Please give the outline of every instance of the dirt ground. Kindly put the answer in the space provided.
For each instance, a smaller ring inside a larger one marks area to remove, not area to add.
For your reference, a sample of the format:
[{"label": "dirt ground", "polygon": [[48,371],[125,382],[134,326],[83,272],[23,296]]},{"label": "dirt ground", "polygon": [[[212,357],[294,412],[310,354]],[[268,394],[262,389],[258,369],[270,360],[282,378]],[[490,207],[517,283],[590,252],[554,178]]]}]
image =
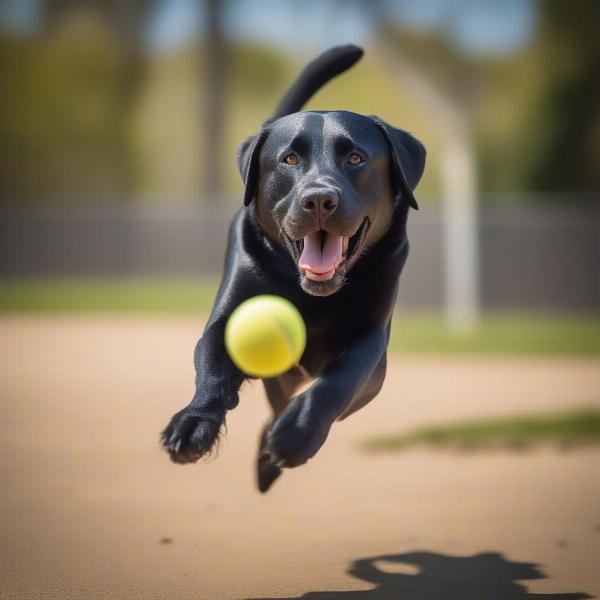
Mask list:
[{"label": "dirt ground", "polygon": [[415,450],[398,455],[368,456],[355,449],[362,437],[434,422],[600,404],[600,360],[596,358],[500,358],[393,356],[384,390],[371,405],[335,427],[324,448],[307,466],[286,472],[265,497],[255,490],[253,468],[258,432],[269,412],[259,383],[243,389],[240,405],[228,418],[228,434],[216,459],[191,466],[173,466],[158,446],[158,434],[170,416],[191,398],[193,377],[192,349],[203,324],[189,317],[118,316],[0,317],[0,598],[90,598],[249,599],[268,598],[438,600],[565,600],[600,595],[600,450],[458,453]]}]

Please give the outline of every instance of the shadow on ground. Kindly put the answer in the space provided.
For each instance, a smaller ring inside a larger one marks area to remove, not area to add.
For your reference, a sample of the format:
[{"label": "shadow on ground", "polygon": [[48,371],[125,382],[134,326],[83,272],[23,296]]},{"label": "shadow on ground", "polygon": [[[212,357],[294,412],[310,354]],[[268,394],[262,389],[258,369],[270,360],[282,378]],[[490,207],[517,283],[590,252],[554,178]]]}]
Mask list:
[{"label": "shadow on ground", "polygon": [[[373,590],[309,592],[299,597],[279,600],[432,600],[581,600],[593,597],[585,593],[559,593],[539,594],[529,593],[525,585],[515,582],[520,581],[546,578],[545,574],[534,563],[518,563],[507,560],[502,554],[490,552],[464,557],[456,557],[422,551],[395,555],[384,555],[356,560],[348,570],[349,574],[376,586]],[[267,598],[253,600],[277,600]]]}]

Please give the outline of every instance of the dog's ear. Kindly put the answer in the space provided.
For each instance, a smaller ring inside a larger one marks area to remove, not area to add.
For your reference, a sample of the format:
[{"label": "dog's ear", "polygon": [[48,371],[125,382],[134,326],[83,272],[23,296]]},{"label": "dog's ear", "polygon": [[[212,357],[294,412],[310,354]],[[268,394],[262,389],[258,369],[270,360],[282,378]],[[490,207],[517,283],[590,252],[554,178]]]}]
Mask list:
[{"label": "dog's ear", "polygon": [[237,151],[237,161],[239,170],[245,185],[244,202],[244,206],[248,206],[256,194],[258,181],[259,159],[260,150],[269,132],[266,126],[259,133],[249,137],[240,144]]},{"label": "dog's ear", "polygon": [[398,200],[405,200],[413,209],[419,209],[414,197],[413,192],[423,173],[425,164],[426,151],[423,145],[415,138],[407,132],[390,126],[378,117],[370,116],[372,120],[381,132],[388,146],[390,154],[390,161],[393,182],[396,190]]}]

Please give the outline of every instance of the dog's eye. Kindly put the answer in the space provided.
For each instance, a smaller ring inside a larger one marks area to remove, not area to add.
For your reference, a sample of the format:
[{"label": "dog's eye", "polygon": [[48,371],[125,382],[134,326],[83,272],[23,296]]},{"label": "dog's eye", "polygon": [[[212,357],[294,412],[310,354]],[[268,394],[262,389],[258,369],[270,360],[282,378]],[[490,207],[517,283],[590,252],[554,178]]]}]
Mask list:
[{"label": "dog's eye", "polygon": [[287,164],[293,166],[298,165],[299,160],[296,154],[291,153],[284,157],[283,161]]},{"label": "dog's eye", "polygon": [[357,165],[363,162],[364,162],[364,158],[362,156],[357,153],[353,153],[348,157],[347,162],[352,165]]}]

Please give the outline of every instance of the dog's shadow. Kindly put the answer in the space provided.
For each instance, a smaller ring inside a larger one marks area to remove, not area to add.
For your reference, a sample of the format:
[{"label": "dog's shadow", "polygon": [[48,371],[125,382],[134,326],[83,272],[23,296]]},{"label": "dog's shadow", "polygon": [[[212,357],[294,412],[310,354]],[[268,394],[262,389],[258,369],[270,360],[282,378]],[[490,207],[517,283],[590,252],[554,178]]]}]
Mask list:
[{"label": "dog's shadow", "polygon": [[[373,590],[308,592],[300,597],[283,599],[288,600],[487,600],[581,600],[593,597],[585,593],[559,593],[539,594],[529,593],[525,585],[516,582],[546,577],[536,564],[512,562],[499,553],[489,552],[463,557],[450,556],[424,551],[416,551],[404,554],[375,556],[354,561],[348,570],[349,574],[376,586]],[[266,598],[254,600],[276,600]]]}]

